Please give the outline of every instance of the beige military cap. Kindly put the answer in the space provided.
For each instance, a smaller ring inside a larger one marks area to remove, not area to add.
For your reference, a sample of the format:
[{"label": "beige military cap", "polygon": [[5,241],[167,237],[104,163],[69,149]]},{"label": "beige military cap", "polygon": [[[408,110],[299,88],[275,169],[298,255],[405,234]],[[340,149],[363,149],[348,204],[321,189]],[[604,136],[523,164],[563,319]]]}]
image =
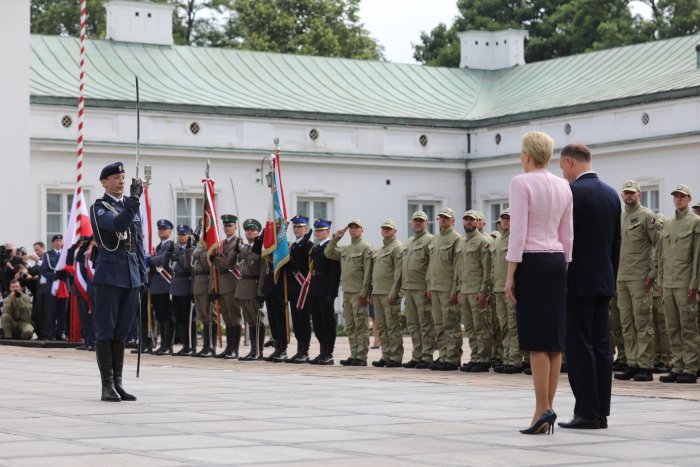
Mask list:
[{"label": "beige military cap", "polygon": [[428,217],[426,213],[423,211],[415,211],[412,216],[412,220],[417,219],[421,219],[425,221],[428,221]]},{"label": "beige military cap", "polygon": [[502,210],[498,218],[506,216],[510,216],[510,209],[508,208],[506,208]]},{"label": "beige military cap", "polygon": [[446,208],[442,208],[438,214],[438,217],[442,216],[445,217],[450,218],[454,218],[454,212],[451,208],[445,207]]},{"label": "beige military cap", "polygon": [[349,227],[352,225],[356,225],[359,227],[363,228],[363,224],[362,220],[358,219],[355,219],[351,221],[346,225]]},{"label": "beige military cap", "polygon": [[627,180],[623,185],[622,190],[623,192],[627,191],[632,192],[640,192],[641,190],[640,186],[638,182],[634,180]]},{"label": "beige military cap", "polygon": [[469,210],[465,212],[463,216],[463,219],[469,217],[473,218],[473,219],[477,220],[479,219],[477,211],[473,210]]},{"label": "beige military cap", "polygon": [[693,209],[700,209],[700,201],[698,201],[694,203],[691,207]]},{"label": "beige military cap", "polygon": [[485,218],[484,214],[480,211],[475,211],[476,215],[477,215],[476,219],[481,221],[485,220]]},{"label": "beige military cap", "polygon": [[690,188],[686,185],[682,184],[679,184],[671,193],[672,195],[676,193],[681,193],[692,197]]},{"label": "beige military cap", "polygon": [[397,225],[396,222],[390,219],[387,219],[382,223],[381,228],[386,228],[397,229]]}]

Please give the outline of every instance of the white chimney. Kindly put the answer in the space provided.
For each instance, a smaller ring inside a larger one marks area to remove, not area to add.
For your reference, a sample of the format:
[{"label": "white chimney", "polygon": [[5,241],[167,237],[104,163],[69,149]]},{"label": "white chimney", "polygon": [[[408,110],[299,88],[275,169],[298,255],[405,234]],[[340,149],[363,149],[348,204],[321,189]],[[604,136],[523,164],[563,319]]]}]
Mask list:
[{"label": "white chimney", "polygon": [[106,5],[106,39],[123,42],[129,42],[173,46],[172,21],[174,6],[169,4],[159,4],[146,1],[126,0],[110,0]]},{"label": "white chimney", "polygon": [[499,31],[467,31],[459,33],[461,50],[460,68],[467,68],[485,70],[497,70],[525,64],[524,55],[524,41],[527,36],[527,30],[508,29]]}]

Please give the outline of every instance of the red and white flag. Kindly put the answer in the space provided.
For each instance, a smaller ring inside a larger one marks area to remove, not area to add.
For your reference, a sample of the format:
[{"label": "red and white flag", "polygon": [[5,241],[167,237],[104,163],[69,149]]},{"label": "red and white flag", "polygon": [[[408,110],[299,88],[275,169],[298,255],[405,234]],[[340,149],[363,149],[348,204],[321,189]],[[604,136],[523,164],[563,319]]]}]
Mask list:
[{"label": "red and white flag", "polygon": [[141,221],[144,249],[144,256],[152,256],[154,253],[153,241],[152,224],[151,202],[150,195],[150,188],[148,182],[142,187],[144,188],[139,209],[140,210],[139,214]]},{"label": "red and white flag", "polygon": [[[67,227],[63,236],[64,240],[64,246],[54,271],[64,270],[66,266],[66,260],[68,249],[73,245],[79,241],[80,237],[88,237],[93,235],[92,227],[90,221],[82,190],[77,186],[73,198],[73,203],[70,214]],[[51,293],[58,298],[66,298],[69,296],[67,287],[65,281],[56,279],[52,285]]]},{"label": "red and white flag", "polygon": [[202,232],[201,236],[206,242],[209,247],[219,241],[218,218],[216,211],[214,186],[215,182],[213,179],[206,178],[202,180],[204,187],[204,206],[203,213]]}]

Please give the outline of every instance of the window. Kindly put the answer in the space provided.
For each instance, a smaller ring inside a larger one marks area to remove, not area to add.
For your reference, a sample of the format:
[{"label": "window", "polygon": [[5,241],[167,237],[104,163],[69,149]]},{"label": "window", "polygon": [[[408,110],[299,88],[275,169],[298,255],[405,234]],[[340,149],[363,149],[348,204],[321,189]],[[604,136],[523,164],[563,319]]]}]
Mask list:
[{"label": "window", "polygon": [[297,200],[297,209],[296,213],[287,213],[290,215],[302,215],[308,217],[311,223],[318,218],[331,219],[332,215],[332,200],[328,198],[321,198],[299,197]]},{"label": "window", "polygon": [[485,226],[484,233],[489,234],[494,231],[498,230],[497,223],[500,217],[500,213],[505,209],[509,207],[509,202],[506,200],[489,203],[489,213],[490,215],[487,220],[489,223]]},{"label": "window", "polygon": [[189,225],[192,230],[195,230],[201,221],[203,213],[203,195],[181,194],[183,193],[177,195],[177,210],[175,222],[176,225],[184,224]]},{"label": "window", "polygon": [[409,201],[407,207],[407,224],[408,226],[405,237],[408,238],[413,235],[412,222],[412,217],[414,212],[419,211],[425,212],[428,218],[428,231],[434,235],[436,232],[436,214],[440,208],[437,202]]},{"label": "window", "polygon": [[51,190],[46,193],[46,246],[51,245],[51,238],[58,233],[63,235],[67,226],[68,220],[72,206],[73,198],[73,192]]},{"label": "window", "polygon": [[656,213],[658,213],[660,209],[659,204],[659,190],[658,186],[648,186],[646,187],[641,187],[642,193],[641,204],[647,207]]}]

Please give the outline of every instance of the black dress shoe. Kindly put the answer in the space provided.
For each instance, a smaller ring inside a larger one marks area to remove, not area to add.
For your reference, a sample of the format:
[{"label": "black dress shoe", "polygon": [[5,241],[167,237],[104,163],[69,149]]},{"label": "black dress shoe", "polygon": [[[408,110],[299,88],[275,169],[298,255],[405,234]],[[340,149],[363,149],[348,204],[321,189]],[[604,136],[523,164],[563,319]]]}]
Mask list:
[{"label": "black dress shoe", "polygon": [[[297,364],[301,364],[310,362],[309,361],[309,354],[304,352],[299,354],[295,357],[292,359],[292,363]],[[289,359],[286,361],[289,362]]]},{"label": "black dress shoe", "polygon": [[317,364],[322,366],[327,365],[334,365],[334,360],[332,355],[331,354],[327,354],[320,357],[322,358],[319,359]]},{"label": "black dress shoe", "polygon": [[351,366],[353,362],[355,359],[351,357],[346,358],[348,359],[340,360],[339,363],[343,366]]},{"label": "black dress shoe", "polygon": [[598,418],[588,419],[575,415],[569,422],[559,422],[558,425],[563,428],[576,429],[600,429],[600,422]]},{"label": "black dress shoe", "polygon": [[416,366],[418,362],[414,360],[411,360],[402,364],[403,368],[416,368]]},{"label": "black dress shoe", "polygon": [[58,341],[66,341],[67,339],[65,334],[63,333],[59,333],[61,334],[57,334],[55,340]]},{"label": "black dress shoe", "polygon": [[634,367],[630,367],[625,371],[621,373],[618,373],[614,374],[614,379],[619,380],[623,380],[625,381],[630,380],[634,378],[638,370],[638,368]]},{"label": "black dress shoe", "polygon": [[441,371],[455,371],[459,369],[459,365],[454,363],[446,362],[440,362],[438,366],[438,370]]},{"label": "black dress shoe", "polygon": [[693,384],[697,383],[697,378],[695,374],[688,373],[684,373],[678,376],[676,380],[676,383],[689,384]]},{"label": "black dress shoe", "polygon": [[599,420],[599,428],[602,429],[607,429],[608,427],[607,417],[600,417]]},{"label": "black dress shoe", "polygon": [[401,362],[389,360],[386,364],[386,368],[398,368],[402,366]]},{"label": "black dress shoe", "polygon": [[374,361],[372,362],[372,366],[377,367],[384,367],[388,364],[387,360],[381,359],[380,360]]},{"label": "black dress shoe", "polygon": [[681,376],[679,373],[670,372],[669,374],[663,375],[659,377],[659,381],[663,383],[675,383],[678,377]]},{"label": "black dress shoe", "polygon": [[320,354],[318,355],[312,359],[309,359],[307,363],[315,365],[319,363],[319,361],[324,357],[322,356],[324,355]]},{"label": "black dress shoe", "polygon": [[277,356],[273,357],[272,361],[275,363],[281,363],[286,361],[288,356],[287,355],[286,351],[280,351],[280,352]]},{"label": "black dress shoe", "polygon": [[430,363],[421,360],[415,364],[415,368],[418,369],[428,369]]},{"label": "black dress shoe", "polygon": [[671,372],[672,368],[671,368],[665,364],[661,363],[654,365],[653,372],[656,373],[667,373]]},{"label": "black dress shoe", "polygon": [[364,360],[357,359],[353,359],[351,366],[367,366],[367,362]]}]

